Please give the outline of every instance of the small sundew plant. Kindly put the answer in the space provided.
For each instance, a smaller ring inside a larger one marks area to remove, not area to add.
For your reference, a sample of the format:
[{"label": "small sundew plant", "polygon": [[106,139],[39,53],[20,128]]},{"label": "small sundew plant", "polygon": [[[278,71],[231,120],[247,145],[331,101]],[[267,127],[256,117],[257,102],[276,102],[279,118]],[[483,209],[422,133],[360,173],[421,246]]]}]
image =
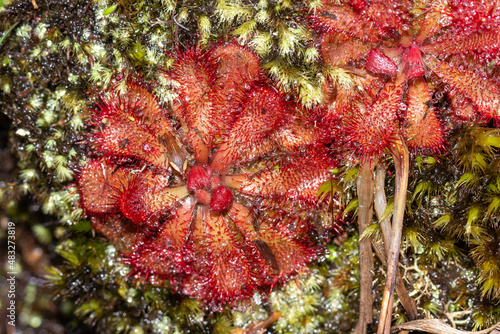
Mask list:
[{"label": "small sundew plant", "polygon": [[[217,45],[203,54],[198,48],[175,54],[175,62],[165,75],[174,85],[178,96],[170,109],[163,109],[149,87],[138,79],[127,81],[124,94],[112,89],[103,95],[94,114],[96,132],[89,135],[89,143],[94,152],[79,173],[78,182],[83,209],[91,217],[94,228],[114,242],[138,277],[167,280],[175,291],[198,298],[214,308],[249,297],[258,288],[266,290],[304,270],[306,264],[317,256],[319,251],[310,236],[319,225],[328,223],[320,219],[323,208],[318,205],[317,193],[320,185],[331,177],[329,170],[335,166],[321,142],[322,134],[303,118],[304,110],[297,104],[285,101],[282,93],[267,84],[255,54],[235,43]],[[331,228],[326,225],[318,230]]]},{"label": "small sundew plant", "polygon": [[[445,93],[452,121],[498,122],[500,115],[500,87],[497,79],[498,71],[494,61],[499,51],[498,32],[500,13],[496,1],[431,1],[424,3],[413,1],[326,1],[314,12],[310,20],[320,34],[320,51],[325,64],[324,102],[326,106],[323,118],[332,125],[334,137],[343,139],[352,152],[356,152],[362,161],[358,180],[359,222],[361,234],[371,221],[374,202],[376,211],[384,212],[385,195],[379,203],[374,176],[379,157],[387,150],[392,154],[396,173],[392,231],[390,225],[382,229],[386,249],[378,252],[388,258],[387,278],[378,328],[378,334],[390,332],[393,292],[396,280],[409,174],[409,149],[437,152],[443,148],[445,130],[443,121],[438,118],[438,101],[442,104]],[[372,281],[371,260],[366,259],[361,275],[362,285],[361,298],[359,330],[366,333],[366,326],[372,322],[372,299],[369,287]],[[370,240],[361,240],[360,251],[371,257]],[[414,307],[407,305],[407,310],[412,315]]]}]

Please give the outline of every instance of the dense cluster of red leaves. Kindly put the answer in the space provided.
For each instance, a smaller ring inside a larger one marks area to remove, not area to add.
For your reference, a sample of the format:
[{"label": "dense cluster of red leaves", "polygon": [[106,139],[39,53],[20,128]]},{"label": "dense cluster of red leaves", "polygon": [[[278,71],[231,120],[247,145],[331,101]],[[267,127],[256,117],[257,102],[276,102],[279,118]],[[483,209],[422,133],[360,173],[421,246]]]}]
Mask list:
[{"label": "dense cluster of red leaves", "polygon": [[[331,127],[332,138],[345,143],[342,152],[353,153],[361,160],[360,174],[366,174],[362,185],[358,177],[358,190],[359,207],[358,226],[361,235],[372,219],[374,185],[371,180],[378,157],[390,151],[394,160],[395,178],[394,204],[392,224],[385,234],[386,254],[380,251],[383,257],[387,256],[387,274],[377,333],[390,333],[393,302],[402,234],[409,172],[409,149],[435,152],[444,147],[446,129],[458,123],[471,121],[477,123],[497,122],[500,118],[500,92],[498,58],[500,51],[500,8],[497,0],[432,0],[426,1],[396,0],[324,0],[321,8],[311,15],[310,19],[320,38],[318,44],[325,64],[324,105],[322,116]],[[361,281],[360,298],[360,314],[356,333],[366,333],[368,324],[372,323],[372,299],[371,294],[372,270],[371,245],[363,239],[360,243],[360,271]],[[417,309],[408,302],[405,307],[408,312]],[[362,248],[366,250],[363,257]]]},{"label": "dense cluster of red leaves", "polygon": [[[353,150],[365,156],[379,155],[397,137],[404,138],[410,148],[435,151],[443,147],[445,126],[438,116],[444,110],[437,110],[435,106],[444,100],[450,105],[451,115],[454,121],[470,120],[484,122],[500,117],[500,86],[498,80],[492,79],[492,73],[498,70],[495,60],[500,50],[500,8],[497,1],[463,1],[459,0],[418,2],[410,1],[354,0],[336,1],[324,0],[324,6],[311,17],[312,24],[320,34],[320,50],[328,69],[324,86],[325,103],[330,106],[324,117],[340,127],[337,137],[346,137],[345,142],[351,144]],[[337,75],[331,75],[332,69],[336,70]]]},{"label": "dense cluster of red leaves", "polygon": [[173,67],[164,74],[179,95],[171,107],[165,109],[146,85],[138,80],[128,80],[124,95],[112,89],[103,95],[94,116],[96,131],[88,136],[93,152],[79,174],[78,181],[82,205],[96,230],[108,237],[126,257],[136,275],[169,282],[175,291],[195,297],[215,307],[249,297],[257,289],[268,289],[301,271],[318,253],[311,240],[322,213],[316,196],[320,185],[331,177],[328,169],[334,165],[320,141],[321,135],[304,116],[306,112],[293,102],[287,102],[281,92],[268,84],[261,72],[258,58],[250,51],[236,44],[228,43],[203,52],[196,49],[177,54]]},{"label": "dense cluster of red leaves", "polygon": [[[273,286],[302,270],[317,252],[309,238],[321,213],[317,195],[319,186],[331,177],[328,169],[334,164],[323,144],[325,137],[345,144],[344,149],[368,158],[379,155],[395,141],[403,142],[410,148],[435,151],[443,147],[446,128],[437,106],[448,104],[452,119],[486,122],[499,119],[500,85],[491,73],[499,69],[494,62],[500,50],[500,10],[495,1],[430,1],[417,4],[413,1],[352,0],[336,1],[325,0],[323,7],[311,16],[312,25],[318,31],[320,51],[325,64],[324,105],[313,113],[286,99],[262,74],[258,58],[250,51],[234,43],[216,46],[205,52],[195,49],[177,54],[173,67],[164,73],[178,96],[169,108],[160,104],[149,86],[138,80],[128,80],[124,95],[111,88],[104,94],[94,116],[96,132],[89,137],[94,151],[78,177],[82,205],[96,229],[114,242],[137,274],[169,281],[173,289],[215,305],[247,298],[256,288]],[[311,114],[322,117],[321,126],[314,126]]]}]

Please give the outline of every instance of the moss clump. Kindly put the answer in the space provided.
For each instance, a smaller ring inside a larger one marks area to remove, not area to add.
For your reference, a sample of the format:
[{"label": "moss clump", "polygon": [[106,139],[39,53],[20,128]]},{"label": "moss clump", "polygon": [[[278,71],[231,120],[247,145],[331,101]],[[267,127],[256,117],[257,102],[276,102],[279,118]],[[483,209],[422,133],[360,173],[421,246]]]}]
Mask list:
[{"label": "moss clump", "polygon": [[[423,310],[436,316],[443,315],[452,323],[463,328],[483,329],[496,323],[500,320],[498,305],[500,295],[499,256],[499,230],[497,210],[499,205],[497,201],[500,178],[499,160],[500,134],[498,130],[468,125],[464,125],[452,131],[449,141],[449,155],[443,155],[436,158],[420,156],[415,159],[412,179],[409,189],[411,193],[407,202],[408,214],[404,232],[406,251],[412,257],[406,259],[405,267],[411,268],[413,278],[409,281],[413,286],[420,281],[427,289],[428,296],[421,298],[435,304],[434,311],[424,305]],[[487,317],[483,316],[487,309],[489,313]]]}]

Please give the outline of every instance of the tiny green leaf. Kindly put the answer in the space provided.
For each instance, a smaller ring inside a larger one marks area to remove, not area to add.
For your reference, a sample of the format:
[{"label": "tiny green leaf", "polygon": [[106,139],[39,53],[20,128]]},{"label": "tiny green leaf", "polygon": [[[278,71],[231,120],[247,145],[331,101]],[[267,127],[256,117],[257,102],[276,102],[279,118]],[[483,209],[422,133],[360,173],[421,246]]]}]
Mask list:
[{"label": "tiny green leaf", "polygon": [[498,190],[498,188],[496,184],[488,184],[487,188],[488,192],[496,193]]},{"label": "tiny green leaf", "polygon": [[[17,21],[19,22],[14,23],[2,36],[0,39],[0,45],[2,45],[2,44],[6,38],[10,33],[21,21]],[[0,6],[1,8],[1,4]]]},{"label": "tiny green leaf", "polygon": [[418,249],[422,244],[422,237],[418,230],[414,228],[410,228],[405,231],[405,238],[409,244],[413,249]]},{"label": "tiny green leaf", "polygon": [[462,175],[462,176],[457,182],[455,185],[456,188],[463,185],[467,186],[472,184],[474,183],[476,178],[475,178],[474,174],[470,173],[466,173]]},{"label": "tiny green leaf", "polygon": [[485,141],[485,143],[487,146],[500,147],[500,137],[494,136],[488,136]]},{"label": "tiny green leaf", "polygon": [[423,160],[422,156],[417,156],[414,160],[416,163],[419,171],[421,172],[421,171]]},{"label": "tiny green leaf", "polygon": [[339,190],[339,183],[341,183],[337,180],[329,180],[320,185],[320,186],[317,193],[317,197],[321,199],[324,199],[325,197],[335,193]]},{"label": "tiny green leaf", "polygon": [[44,226],[40,224],[36,224],[32,226],[32,228],[33,232],[36,237],[41,243],[46,245],[50,243],[52,240],[52,235],[50,230]]},{"label": "tiny green leaf", "polygon": [[145,55],[145,48],[144,48],[139,40],[138,39],[134,45],[132,52],[132,56],[136,59],[140,61],[141,61],[144,59]]},{"label": "tiny green leaf", "polygon": [[72,225],[72,229],[77,232],[81,233],[90,232],[92,229],[92,225],[90,221],[86,220],[81,220],[83,221],[80,221],[74,225]]},{"label": "tiny green leaf", "polygon": [[436,228],[444,228],[451,220],[451,215],[447,214],[448,215],[445,215],[436,220],[433,224]]},{"label": "tiny green leaf", "polygon": [[78,258],[75,254],[68,251],[62,250],[61,250],[57,253],[61,256],[68,261],[73,265],[77,266],[80,262]]},{"label": "tiny green leaf", "polygon": [[357,209],[358,205],[358,199],[356,198],[352,200],[351,200],[344,210],[343,215],[345,215],[354,210]]},{"label": "tiny green leaf", "polygon": [[111,14],[117,9],[118,5],[119,4],[115,4],[110,6],[103,12],[104,17],[105,16],[107,16]]},{"label": "tiny green leaf", "polygon": [[481,153],[477,153],[473,155],[472,167],[479,167],[479,169],[484,170],[484,169],[487,165],[486,157],[482,154]]},{"label": "tiny green leaf", "polygon": [[366,238],[372,238],[379,234],[380,229],[379,228],[379,224],[377,223],[373,223],[367,227],[360,237],[360,241],[365,239]]},{"label": "tiny green leaf", "polygon": [[472,233],[476,234],[476,229],[472,229],[474,228],[473,223],[477,221],[480,217],[482,211],[480,206],[478,205],[474,205],[469,209],[467,222],[466,227],[466,234],[469,235]]},{"label": "tiny green leaf", "polygon": [[64,284],[64,275],[58,268],[54,267],[48,267],[44,269],[48,272],[44,276],[44,278],[51,282],[51,284],[55,285],[56,284]]},{"label": "tiny green leaf", "polygon": [[429,165],[432,165],[436,163],[437,161],[434,157],[430,156],[429,156],[425,158],[424,161],[426,163]]},{"label": "tiny green leaf", "polygon": [[496,213],[497,211],[500,207],[500,197],[493,197],[493,198],[488,207],[486,215],[491,215],[492,213]]},{"label": "tiny green leaf", "polygon": [[356,179],[356,178],[358,174],[359,168],[350,168],[346,173],[344,178],[344,182],[348,182]]},{"label": "tiny green leaf", "polygon": [[380,216],[380,221],[382,221],[386,219],[391,216],[394,210],[394,202],[392,199],[388,204],[381,217]]},{"label": "tiny green leaf", "polygon": [[420,199],[423,196],[428,192],[430,187],[430,184],[431,183],[422,181],[423,182],[419,182],[413,194],[412,199],[413,201],[416,198]]}]

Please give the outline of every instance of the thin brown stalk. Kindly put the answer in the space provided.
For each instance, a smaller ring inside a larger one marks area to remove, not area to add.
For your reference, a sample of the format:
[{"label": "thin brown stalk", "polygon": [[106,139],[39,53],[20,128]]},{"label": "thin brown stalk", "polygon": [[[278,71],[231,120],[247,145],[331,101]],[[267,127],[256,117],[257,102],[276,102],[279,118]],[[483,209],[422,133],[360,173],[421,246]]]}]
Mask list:
[{"label": "thin brown stalk", "polygon": [[402,236],[402,232],[407,190],[409,169],[409,156],[408,149],[404,141],[400,138],[396,138],[392,152],[394,160],[396,181],[395,188],[393,221],[393,225],[388,262],[387,275],[380,316],[378,327],[377,334],[389,334],[392,315],[392,308],[394,293],[394,289],[398,267],[399,253]]},{"label": "thin brown stalk", "polygon": [[[373,298],[372,293],[373,271],[373,255],[370,238],[365,238],[359,242],[360,272],[360,313],[358,323],[355,330],[355,334],[366,334],[368,325],[372,323],[373,315]],[[361,236],[365,230],[370,225],[373,215],[373,189],[374,185],[373,174],[373,167],[376,163],[368,161],[361,164],[357,181],[358,205],[358,223],[359,235]]]},{"label": "thin brown stalk", "polygon": [[268,318],[260,322],[251,324],[248,329],[234,329],[230,331],[230,334],[261,334],[265,333],[267,328],[280,318],[282,314],[281,312],[273,312]]},{"label": "thin brown stalk", "polygon": [[391,328],[391,333],[402,333],[403,330],[420,331],[428,333],[439,334],[500,334],[500,323],[498,323],[492,327],[487,329],[475,332],[469,331],[464,331],[456,329],[443,322],[442,320],[436,319],[422,319],[405,323]]},{"label": "thin brown stalk", "polygon": [[[387,257],[390,251],[389,247],[391,238],[392,228],[390,220],[390,216],[381,219],[387,207],[387,203],[385,191],[385,184],[386,170],[383,163],[379,163],[375,169],[375,185],[374,204],[376,215],[379,221],[379,225],[382,232],[382,244],[373,244],[376,253],[383,265],[387,267]],[[395,289],[400,301],[407,313],[410,320],[417,319],[418,313],[415,301],[410,297],[398,270],[395,285]]]},{"label": "thin brown stalk", "polygon": [[382,238],[385,248],[386,254],[389,254],[390,249],[389,248],[391,241],[392,225],[390,221],[390,215],[381,220],[383,214],[387,207],[387,202],[385,192],[385,181],[386,171],[385,167],[383,163],[379,163],[375,169],[375,184],[374,205],[376,214],[379,221],[379,226],[381,230],[382,234]]}]

